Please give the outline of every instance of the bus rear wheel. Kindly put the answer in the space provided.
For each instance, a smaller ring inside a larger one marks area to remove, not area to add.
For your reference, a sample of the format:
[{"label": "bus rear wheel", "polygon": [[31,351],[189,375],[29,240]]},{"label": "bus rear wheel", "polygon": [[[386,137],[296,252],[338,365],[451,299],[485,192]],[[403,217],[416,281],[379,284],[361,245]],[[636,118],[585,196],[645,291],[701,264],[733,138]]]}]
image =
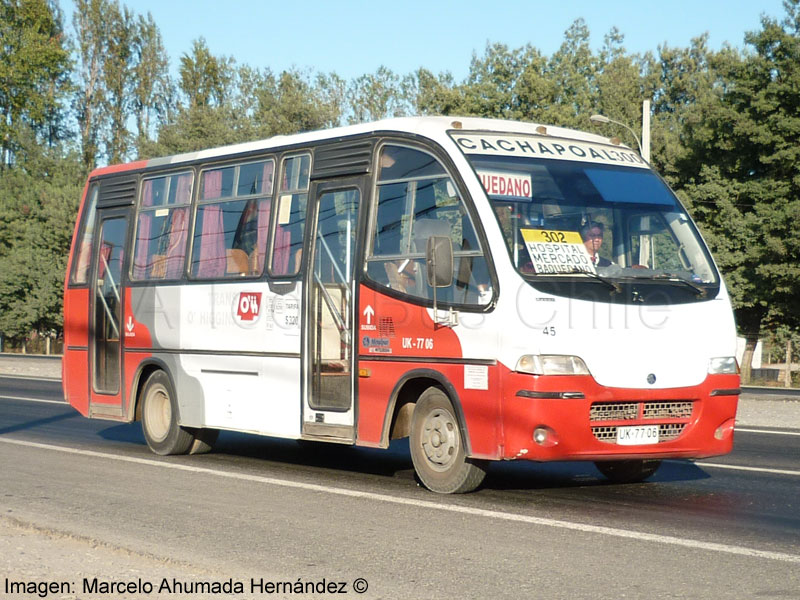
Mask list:
[{"label": "bus rear wheel", "polygon": [[485,471],[481,463],[467,458],[465,445],[455,411],[446,394],[437,388],[429,388],[419,397],[413,413],[410,436],[410,448],[413,465],[420,481],[430,490],[439,493],[464,493],[474,490],[484,479]]},{"label": "bus rear wheel", "polygon": [[190,450],[196,438],[191,431],[182,427],[178,423],[178,410],[175,392],[169,379],[164,371],[156,371],[148,379],[142,393],[143,404],[142,411],[142,420],[143,432],[148,445],[153,452],[160,455],[186,454]]},{"label": "bus rear wheel", "polygon": [[606,478],[615,483],[634,483],[643,481],[655,473],[661,464],[662,460],[621,460],[617,461],[599,461],[594,463],[598,469]]}]

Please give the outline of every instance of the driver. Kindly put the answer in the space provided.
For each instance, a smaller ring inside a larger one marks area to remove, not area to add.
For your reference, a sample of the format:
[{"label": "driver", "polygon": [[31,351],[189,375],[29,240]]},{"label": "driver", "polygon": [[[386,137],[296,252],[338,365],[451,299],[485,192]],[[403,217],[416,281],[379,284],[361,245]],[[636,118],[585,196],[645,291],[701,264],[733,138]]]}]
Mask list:
[{"label": "driver", "polygon": [[600,256],[599,252],[603,242],[604,231],[605,227],[603,223],[598,221],[587,221],[579,230],[585,246],[594,265],[598,267],[604,267],[609,266],[613,263],[609,260]]}]

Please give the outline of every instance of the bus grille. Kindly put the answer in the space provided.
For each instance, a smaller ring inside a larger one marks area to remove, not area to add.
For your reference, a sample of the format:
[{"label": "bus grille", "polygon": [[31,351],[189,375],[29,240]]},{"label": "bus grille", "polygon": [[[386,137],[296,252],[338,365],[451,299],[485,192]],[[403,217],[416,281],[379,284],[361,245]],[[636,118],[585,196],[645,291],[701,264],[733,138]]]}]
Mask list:
[{"label": "bus grille", "polygon": [[590,410],[590,421],[594,422],[603,421],[609,421],[643,419],[690,419],[693,411],[693,401],[665,401],[663,402],[638,402],[616,403],[592,403]]},{"label": "bus grille", "polygon": [[600,402],[591,404],[589,419],[592,424],[592,432],[596,439],[605,443],[615,444],[617,437],[617,426],[630,425],[634,420],[643,424],[654,420],[669,421],[665,423],[659,423],[659,443],[671,441],[679,437],[685,429],[693,414],[694,406],[693,401],[642,401],[640,402]]},{"label": "bus grille", "polygon": [[639,403],[595,403],[591,405],[590,414],[590,421],[609,421],[637,419],[639,415]]},{"label": "bus grille", "polygon": [[693,410],[693,403],[689,401],[684,402],[648,402],[644,403],[643,418],[648,419],[687,419],[691,417]]}]

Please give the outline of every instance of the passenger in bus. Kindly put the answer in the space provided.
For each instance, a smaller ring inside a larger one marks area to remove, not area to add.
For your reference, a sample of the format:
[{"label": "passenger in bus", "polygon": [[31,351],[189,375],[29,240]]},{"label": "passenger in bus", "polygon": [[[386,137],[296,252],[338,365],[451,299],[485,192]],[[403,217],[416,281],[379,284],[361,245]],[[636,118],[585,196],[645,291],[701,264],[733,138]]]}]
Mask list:
[{"label": "passenger in bus", "polygon": [[416,295],[417,283],[418,280],[417,271],[419,264],[416,260],[410,259],[401,259],[403,260],[387,261],[384,265],[388,279],[388,284],[391,289],[405,293]]},{"label": "passenger in bus", "polygon": [[[432,297],[432,293],[427,283],[426,267],[424,258],[413,257],[404,259],[396,260],[385,263],[385,267],[390,287],[401,292],[424,298]],[[413,243],[413,251],[418,254],[426,254],[428,239],[433,236],[450,237],[450,226],[447,220],[424,217],[414,221],[412,237]]]},{"label": "passenger in bus", "polygon": [[599,251],[602,246],[605,226],[602,222],[596,221],[588,221],[580,228],[580,233],[593,264],[598,267],[606,267],[612,265],[611,261],[603,257],[599,256]]}]

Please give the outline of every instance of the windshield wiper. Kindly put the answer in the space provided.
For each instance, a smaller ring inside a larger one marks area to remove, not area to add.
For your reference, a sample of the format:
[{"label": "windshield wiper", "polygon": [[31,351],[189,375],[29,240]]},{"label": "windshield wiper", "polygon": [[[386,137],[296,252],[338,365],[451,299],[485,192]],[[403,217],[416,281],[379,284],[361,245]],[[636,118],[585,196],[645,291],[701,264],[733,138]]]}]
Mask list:
[{"label": "windshield wiper", "polygon": [[664,273],[651,277],[655,280],[667,281],[671,283],[679,283],[692,289],[698,297],[703,298],[707,296],[707,291],[705,288],[701,287],[696,284],[671,273]]},{"label": "windshield wiper", "polygon": [[619,284],[608,279],[591,271],[586,271],[579,269],[574,269],[572,270],[563,272],[560,274],[580,274],[585,275],[598,281],[608,287],[614,293],[621,293],[622,289]]}]

